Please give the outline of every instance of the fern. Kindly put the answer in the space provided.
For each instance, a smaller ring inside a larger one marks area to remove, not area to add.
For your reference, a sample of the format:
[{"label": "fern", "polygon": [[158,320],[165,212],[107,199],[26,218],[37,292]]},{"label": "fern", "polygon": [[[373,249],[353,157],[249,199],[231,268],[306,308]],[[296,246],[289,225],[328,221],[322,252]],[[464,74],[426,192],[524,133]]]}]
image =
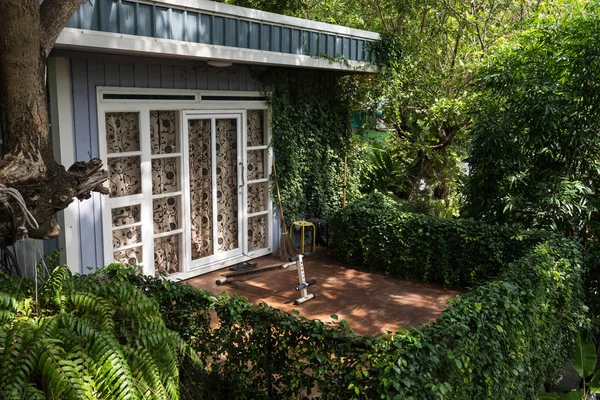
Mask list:
[{"label": "fern", "polygon": [[51,398],[78,399],[104,398],[109,399],[179,399],[179,355],[185,355],[194,364],[201,365],[199,357],[176,333],[166,328],[156,303],[124,280],[112,280],[97,276],[73,277],[65,266],[59,266],[51,269],[41,287],[39,308],[33,313],[31,284],[13,281],[0,285],[0,324],[0,398],[33,399]]}]

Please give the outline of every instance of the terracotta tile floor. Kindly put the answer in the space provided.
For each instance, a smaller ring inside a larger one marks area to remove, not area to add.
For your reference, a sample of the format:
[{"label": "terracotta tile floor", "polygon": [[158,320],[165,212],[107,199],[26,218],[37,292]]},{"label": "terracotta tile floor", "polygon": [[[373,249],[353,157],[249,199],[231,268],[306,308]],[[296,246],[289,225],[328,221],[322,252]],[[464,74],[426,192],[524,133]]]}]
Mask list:
[{"label": "terracotta tile floor", "polygon": [[[459,294],[459,291],[447,289],[440,286],[408,281],[379,274],[364,272],[346,267],[329,255],[327,249],[319,248],[315,254],[304,258],[306,279],[317,279],[317,284],[309,288],[309,293],[315,293],[315,298],[297,306],[292,303],[300,295],[294,288],[298,284],[297,271],[279,270],[252,277],[244,281],[236,281],[220,286],[215,283],[228,269],[217,271],[187,280],[191,285],[217,293],[226,292],[230,294],[237,293],[256,303],[263,301],[272,306],[286,311],[297,310],[305,317],[325,321],[332,321],[330,314],[336,314],[340,320],[345,319],[352,328],[359,334],[377,335],[400,328],[423,325],[436,319],[446,307],[446,300]],[[276,256],[268,256],[253,260],[261,266],[280,262]]]}]

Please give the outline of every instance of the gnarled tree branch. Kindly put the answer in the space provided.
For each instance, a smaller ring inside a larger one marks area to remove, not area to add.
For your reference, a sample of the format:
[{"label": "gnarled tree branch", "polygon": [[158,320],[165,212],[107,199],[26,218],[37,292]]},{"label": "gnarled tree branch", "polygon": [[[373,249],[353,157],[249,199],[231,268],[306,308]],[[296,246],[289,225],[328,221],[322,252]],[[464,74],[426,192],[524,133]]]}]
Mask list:
[{"label": "gnarled tree branch", "polygon": [[61,32],[72,15],[80,6],[88,0],[45,0],[40,6],[40,35],[42,56],[47,57]]}]

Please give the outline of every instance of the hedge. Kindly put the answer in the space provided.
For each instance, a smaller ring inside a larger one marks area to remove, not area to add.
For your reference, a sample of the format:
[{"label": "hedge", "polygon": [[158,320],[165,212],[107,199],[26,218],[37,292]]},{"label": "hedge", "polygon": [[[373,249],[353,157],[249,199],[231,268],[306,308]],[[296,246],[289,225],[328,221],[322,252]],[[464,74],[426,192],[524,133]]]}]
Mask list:
[{"label": "hedge", "polygon": [[[185,364],[181,372],[182,398],[276,398],[297,399],[319,392],[324,399],[368,398],[373,399],[534,399],[544,382],[554,379],[570,353],[575,335],[583,320],[582,285],[579,250],[574,242],[547,232],[521,230],[517,227],[485,225],[470,221],[447,221],[398,213],[391,202],[379,195],[342,210],[333,222],[337,254],[348,254],[348,259],[382,272],[462,287],[472,286],[465,295],[454,300],[438,320],[420,329],[415,328],[376,338],[355,335],[345,323],[324,324],[271,308],[264,304],[254,305],[243,299],[220,296],[186,285],[136,275],[130,270],[112,267],[105,270],[114,278],[128,280],[158,301],[168,328],[176,330],[198,351],[206,369],[199,369]],[[211,312],[214,324],[218,319],[219,327],[210,328]]]}]

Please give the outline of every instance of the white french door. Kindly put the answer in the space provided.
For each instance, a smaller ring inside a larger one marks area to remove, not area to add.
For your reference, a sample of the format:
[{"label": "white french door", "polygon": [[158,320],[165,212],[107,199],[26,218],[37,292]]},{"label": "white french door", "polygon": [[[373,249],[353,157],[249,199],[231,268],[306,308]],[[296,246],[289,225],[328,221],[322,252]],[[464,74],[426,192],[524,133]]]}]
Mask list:
[{"label": "white french door", "polygon": [[98,120],[100,152],[109,173],[109,195],[103,198],[104,263],[116,262],[141,265],[144,275],[190,276],[210,271],[246,259],[270,253],[272,245],[272,208],[269,192],[270,159],[267,107],[252,103],[241,109],[218,109],[189,110],[185,105],[166,107],[151,103],[100,103]]},{"label": "white french door", "polygon": [[184,146],[186,157],[185,192],[186,206],[186,236],[189,241],[188,261],[190,270],[204,267],[215,262],[241,255],[243,251],[243,196],[246,188],[245,163],[243,149],[243,111],[218,112],[185,111],[183,124],[186,137]]}]

